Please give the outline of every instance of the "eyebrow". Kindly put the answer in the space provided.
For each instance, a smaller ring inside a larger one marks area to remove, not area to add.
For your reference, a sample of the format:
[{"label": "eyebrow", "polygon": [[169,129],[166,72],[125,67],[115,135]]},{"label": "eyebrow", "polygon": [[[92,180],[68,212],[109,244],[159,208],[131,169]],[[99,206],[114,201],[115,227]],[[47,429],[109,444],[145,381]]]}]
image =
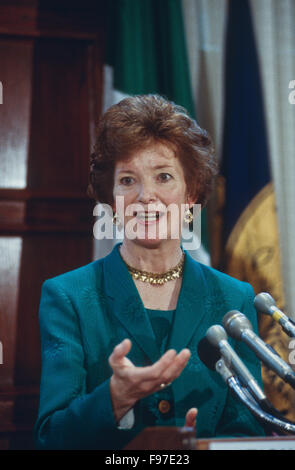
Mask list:
[{"label": "eyebrow", "polygon": [[164,164],[162,165],[158,165],[152,168],[157,169],[170,168],[174,168],[172,165],[168,164]]},{"label": "eyebrow", "polygon": [[[171,165],[169,164],[164,164],[160,165],[157,165],[153,167],[152,168],[152,169],[157,170],[167,168],[173,168],[171,169],[175,168]],[[118,171],[119,175],[121,173],[133,173],[135,172],[129,169],[123,168]]]}]

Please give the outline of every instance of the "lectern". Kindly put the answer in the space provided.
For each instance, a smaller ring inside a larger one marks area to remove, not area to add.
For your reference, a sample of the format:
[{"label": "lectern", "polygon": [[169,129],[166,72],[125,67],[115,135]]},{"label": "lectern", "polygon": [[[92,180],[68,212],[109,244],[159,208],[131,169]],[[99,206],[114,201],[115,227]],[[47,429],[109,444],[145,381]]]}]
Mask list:
[{"label": "lectern", "polygon": [[127,445],[123,450],[295,450],[295,436],[278,436],[257,438],[205,439],[195,439],[195,433],[192,428],[182,427],[152,427],[144,430]]}]

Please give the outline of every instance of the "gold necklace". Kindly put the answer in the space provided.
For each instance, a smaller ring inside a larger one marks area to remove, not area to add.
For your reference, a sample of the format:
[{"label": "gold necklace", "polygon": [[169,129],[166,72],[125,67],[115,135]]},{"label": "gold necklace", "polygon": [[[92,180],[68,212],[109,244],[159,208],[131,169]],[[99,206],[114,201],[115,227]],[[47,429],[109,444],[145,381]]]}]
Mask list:
[{"label": "gold necklace", "polygon": [[179,278],[182,276],[183,272],[185,256],[183,252],[182,258],[179,263],[175,267],[164,273],[155,273],[139,270],[134,268],[127,264],[125,260],[122,260],[126,263],[127,268],[133,279],[138,280],[149,283],[153,285],[161,285],[165,283]]}]

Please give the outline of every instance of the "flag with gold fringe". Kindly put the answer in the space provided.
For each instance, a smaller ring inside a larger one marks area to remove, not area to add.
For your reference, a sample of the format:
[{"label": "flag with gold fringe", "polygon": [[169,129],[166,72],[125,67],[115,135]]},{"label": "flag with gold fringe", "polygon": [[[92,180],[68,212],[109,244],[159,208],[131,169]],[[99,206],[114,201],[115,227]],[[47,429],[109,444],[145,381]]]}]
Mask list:
[{"label": "flag with gold fringe", "polygon": [[[222,238],[225,249],[220,267],[231,276],[249,282],[253,287],[256,294],[263,291],[268,292],[274,297],[279,307],[284,309],[284,297],[281,270],[280,250],[276,211],[274,187],[272,182],[264,110],[263,96],[259,73],[259,65],[252,22],[250,6],[247,0],[229,0],[226,43],[224,128],[221,171],[222,176],[217,186],[222,202]],[[262,371],[264,389],[272,403],[290,419],[294,419],[294,391],[264,365]],[[278,325],[271,318],[258,315],[260,336],[269,344],[288,362],[288,338]]]}]

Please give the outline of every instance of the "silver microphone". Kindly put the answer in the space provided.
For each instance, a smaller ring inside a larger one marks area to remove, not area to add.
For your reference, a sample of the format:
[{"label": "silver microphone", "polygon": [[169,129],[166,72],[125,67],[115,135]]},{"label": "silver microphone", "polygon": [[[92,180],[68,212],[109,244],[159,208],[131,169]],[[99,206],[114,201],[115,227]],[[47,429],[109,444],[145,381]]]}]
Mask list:
[{"label": "silver microphone", "polygon": [[257,335],[254,332],[251,324],[247,317],[236,309],[226,314],[223,319],[223,325],[228,334],[235,339],[242,341],[248,345],[250,349],[252,349],[260,360],[268,367],[293,387],[295,387],[295,374],[289,365],[268,345]]},{"label": "silver microphone", "polygon": [[[272,405],[266,398],[261,390],[257,394],[240,384],[241,378],[241,370],[233,372],[228,364],[228,360],[224,360],[224,354],[228,359],[236,356],[236,354],[228,343],[228,353],[225,352],[225,343],[227,336],[225,331],[220,325],[215,325],[207,331],[209,339],[205,336],[198,344],[198,353],[201,360],[209,369],[214,370],[219,374],[227,385],[229,389],[249,410],[254,416],[263,422],[273,430],[277,430],[295,434],[295,423],[287,420]],[[252,377],[248,369],[247,374]],[[248,381],[244,378],[244,383]],[[257,391],[255,386],[254,391]],[[234,361],[236,367],[237,363]]]},{"label": "silver microphone", "polygon": [[218,348],[223,359],[226,365],[236,373],[239,379],[243,385],[247,387],[253,396],[261,403],[266,401],[267,399],[264,393],[253,376],[234,350],[230,345],[227,340],[227,334],[224,328],[220,325],[213,325],[207,330],[206,337],[210,344],[216,348]]},{"label": "silver microphone", "polygon": [[257,311],[257,312],[265,314],[271,316],[276,322],[280,324],[283,330],[287,335],[291,337],[295,337],[295,326],[294,322],[277,307],[275,301],[270,294],[262,292],[255,297],[254,301],[254,305]]},{"label": "silver microphone", "polygon": [[295,424],[286,420],[273,415],[265,410],[262,409],[248,392],[249,391],[241,386],[238,380],[229,369],[225,363],[224,359],[220,359],[216,364],[215,369],[226,383],[229,389],[232,393],[235,396],[241,401],[256,418],[267,426],[272,430],[282,431],[285,433],[295,434]]}]

